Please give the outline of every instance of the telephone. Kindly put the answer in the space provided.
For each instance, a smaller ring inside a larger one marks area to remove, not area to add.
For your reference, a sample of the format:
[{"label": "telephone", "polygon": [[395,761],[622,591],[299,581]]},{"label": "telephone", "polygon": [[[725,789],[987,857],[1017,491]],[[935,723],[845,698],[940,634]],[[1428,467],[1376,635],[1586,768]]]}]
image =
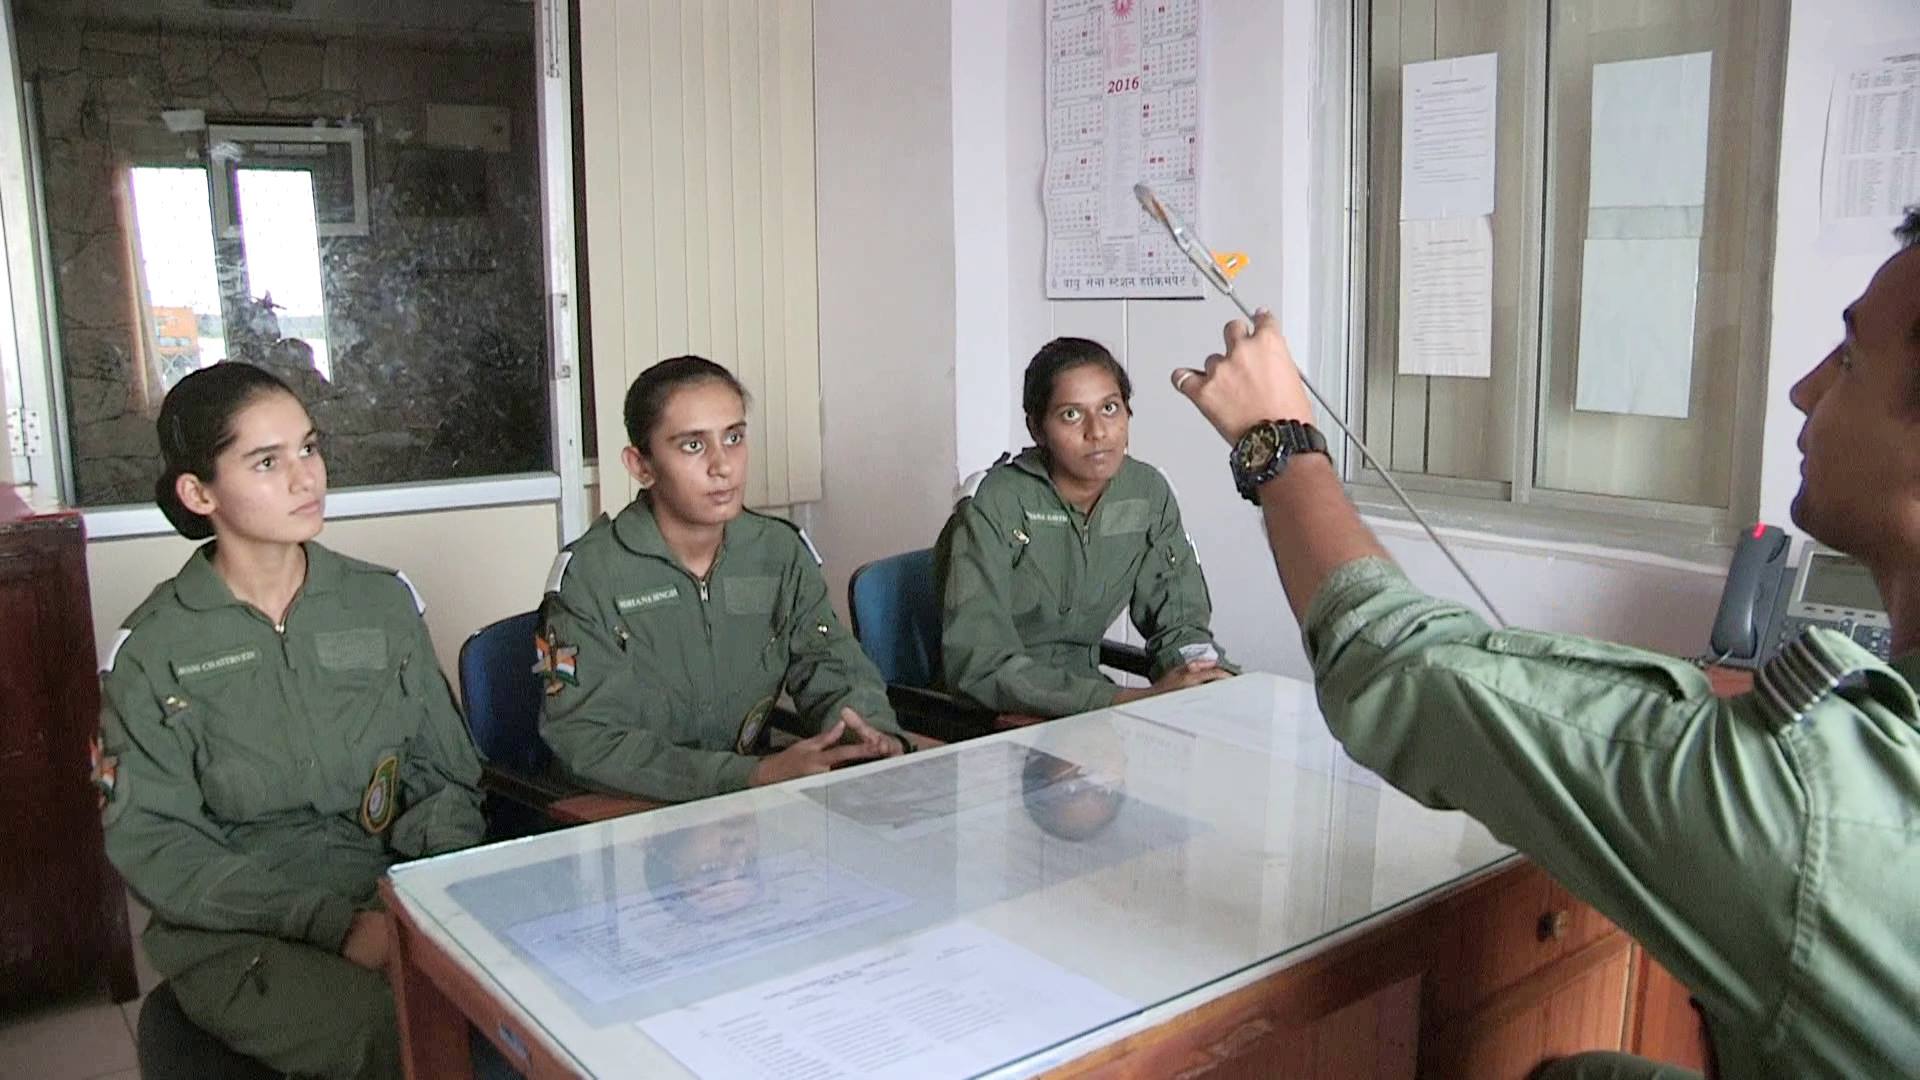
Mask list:
[{"label": "telephone", "polygon": [[1793,538],[1780,528],[1762,524],[1743,534],[1734,554],[1710,638],[1710,660],[1729,666],[1755,669],[1771,658],[1789,637],[1808,625],[1834,629],[1885,660],[1890,652],[1891,626],[1870,573],[1858,562],[1832,550],[1810,545],[1797,569],[1789,564]]}]

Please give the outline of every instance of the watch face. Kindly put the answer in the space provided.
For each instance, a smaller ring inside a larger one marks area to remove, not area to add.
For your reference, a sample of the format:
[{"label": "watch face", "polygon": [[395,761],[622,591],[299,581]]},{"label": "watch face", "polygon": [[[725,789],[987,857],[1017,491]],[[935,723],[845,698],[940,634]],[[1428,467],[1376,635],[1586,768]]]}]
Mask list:
[{"label": "watch face", "polygon": [[1277,442],[1272,425],[1262,425],[1254,429],[1246,441],[1241,460],[1242,468],[1249,472],[1258,471],[1271,462],[1277,452]]}]

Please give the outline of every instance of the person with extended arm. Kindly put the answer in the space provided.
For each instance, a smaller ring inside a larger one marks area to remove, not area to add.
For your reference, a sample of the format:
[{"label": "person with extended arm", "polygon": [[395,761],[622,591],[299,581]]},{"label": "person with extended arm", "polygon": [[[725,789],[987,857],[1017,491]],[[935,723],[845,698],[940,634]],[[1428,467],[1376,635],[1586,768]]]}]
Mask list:
[{"label": "person with extended arm", "polygon": [[[1920,676],[1920,212],[1900,232],[1905,244],[1843,316],[1844,339],[1790,394],[1805,416],[1803,482],[1792,512],[1804,530],[1871,568],[1895,626],[1890,666],[1838,634],[1813,629],[1792,640],[1758,672],[1751,695],[1719,700],[1692,663],[1580,637],[1492,628],[1466,606],[1429,596],[1406,579],[1348,501],[1284,338],[1270,315],[1226,326],[1224,351],[1172,377],[1229,444],[1236,483],[1260,508],[1283,587],[1303,630],[1326,723],[1357,760],[1426,805],[1466,810],[1632,934],[1694,992],[1708,1022],[1720,1077],[1920,1075],[1920,912],[1912,898],[1920,873],[1920,708],[1913,689]],[[1582,1055],[1548,1067],[1552,1076],[1672,1076],[1676,1070],[1615,1055]]]}]

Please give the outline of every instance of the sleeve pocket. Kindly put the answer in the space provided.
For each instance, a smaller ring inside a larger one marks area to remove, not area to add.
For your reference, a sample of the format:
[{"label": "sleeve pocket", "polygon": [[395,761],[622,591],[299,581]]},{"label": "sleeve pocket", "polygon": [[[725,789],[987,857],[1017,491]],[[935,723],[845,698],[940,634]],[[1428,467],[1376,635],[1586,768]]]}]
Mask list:
[{"label": "sleeve pocket", "polygon": [[1683,700],[1712,692],[1705,674],[1689,661],[1631,647],[1584,638],[1530,631],[1504,630],[1491,633],[1485,645],[1491,652],[1549,662],[1562,669],[1600,681],[1643,687],[1674,700]]}]

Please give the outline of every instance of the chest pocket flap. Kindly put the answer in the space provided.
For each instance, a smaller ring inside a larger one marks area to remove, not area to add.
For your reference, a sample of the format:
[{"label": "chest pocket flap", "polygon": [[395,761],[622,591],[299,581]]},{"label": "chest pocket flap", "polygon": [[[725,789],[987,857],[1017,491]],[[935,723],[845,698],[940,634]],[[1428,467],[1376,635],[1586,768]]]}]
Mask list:
[{"label": "chest pocket flap", "polygon": [[722,584],[722,598],[726,613],[733,615],[749,615],[770,614],[774,611],[780,584],[778,577],[735,577],[725,579]]},{"label": "chest pocket flap", "polygon": [[1147,499],[1138,498],[1119,501],[1100,509],[1099,533],[1103,536],[1109,536],[1141,533],[1147,531],[1151,520],[1151,508]]},{"label": "chest pocket flap", "polygon": [[388,641],[386,632],[378,628],[362,628],[319,633],[313,638],[318,659],[323,667],[337,671],[369,671],[384,670],[388,665]]}]

